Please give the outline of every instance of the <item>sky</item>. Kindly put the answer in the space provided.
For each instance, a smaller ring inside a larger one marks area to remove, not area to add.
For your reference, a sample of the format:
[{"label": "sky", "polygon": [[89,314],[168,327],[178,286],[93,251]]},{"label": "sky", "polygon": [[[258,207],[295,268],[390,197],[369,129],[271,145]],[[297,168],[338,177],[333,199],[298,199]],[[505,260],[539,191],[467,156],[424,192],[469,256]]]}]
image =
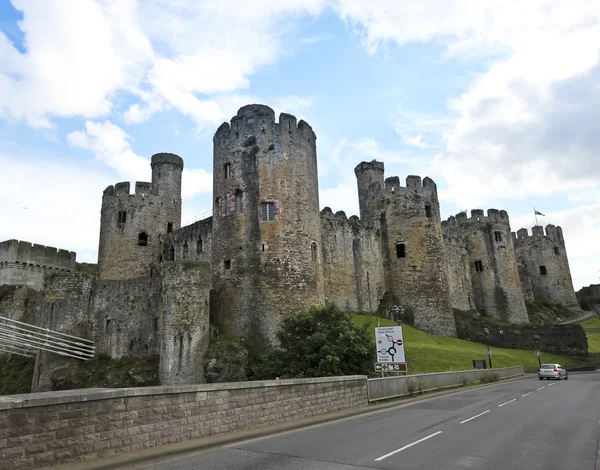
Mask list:
[{"label": "sky", "polygon": [[102,190],[119,181],[149,181],[151,154],[173,152],[184,158],[183,191],[183,222],[206,216],[212,208],[212,136],[221,123],[230,120],[241,106],[258,102],[308,121],[317,135],[320,205],[358,215],[358,200],[354,168],[360,161],[383,160],[387,176],[429,175],[437,183],[443,220],[463,210],[496,208],[509,211],[512,231],[535,226],[533,207],[543,213],[538,223],[562,226],[575,289],[600,281],[600,3],[596,0],[381,0],[251,0],[0,0],[0,241],[13,238],[76,251],[79,262],[96,262]]}]

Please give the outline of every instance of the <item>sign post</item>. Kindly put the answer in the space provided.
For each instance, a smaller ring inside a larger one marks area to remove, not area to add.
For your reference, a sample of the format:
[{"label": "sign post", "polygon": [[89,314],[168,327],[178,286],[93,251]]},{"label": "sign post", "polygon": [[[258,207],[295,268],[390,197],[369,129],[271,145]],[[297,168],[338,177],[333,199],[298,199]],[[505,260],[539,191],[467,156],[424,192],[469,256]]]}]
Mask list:
[{"label": "sign post", "polygon": [[402,329],[402,326],[390,326],[386,327],[375,327],[376,353],[377,361],[375,364],[375,370],[383,372],[386,371],[399,371],[406,372],[407,370]]}]

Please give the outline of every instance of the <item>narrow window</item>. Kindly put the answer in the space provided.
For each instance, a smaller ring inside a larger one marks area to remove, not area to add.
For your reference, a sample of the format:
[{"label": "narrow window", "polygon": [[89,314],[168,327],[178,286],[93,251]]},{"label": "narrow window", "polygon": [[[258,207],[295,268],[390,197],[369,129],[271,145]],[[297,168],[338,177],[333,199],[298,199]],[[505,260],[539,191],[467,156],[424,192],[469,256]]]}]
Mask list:
[{"label": "narrow window", "polygon": [[220,214],[221,214],[222,210],[222,198],[216,198],[215,201],[215,213]]},{"label": "narrow window", "polygon": [[175,250],[173,246],[171,246],[169,253],[169,261],[174,261],[175,259]]},{"label": "narrow window", "polygon": [[495,231],[494,233],[495,241],[497,242],[501,242],[502,240],[502,235],[500,231]]},{"label": "narrow window", "polygon": [[183,257],[185,260],[188,256],[188,244],[186,241],[183,246]]},{"label": "narrow window", "polygon": [[483,265],[481,260],[477,260],[476,262],[475,260],[475,268],[477,272],[482,272],[483,270]]},{"label": "narrow window", "polygon": [[227,195],[224,199],[224,215],[228,215],[229,213],[229,209],[228,205],[229,199],[229,195]]},{"label": "narrow window", "polygon": [[118,223],[120,224],[124,224],[126,221],[126,211],[118,211],[117,216],[118,214]]},{"label": "narrow window", "polygon": [[555,255],[559,255],[559,249],[558,247],[554,247],[554,253]]},{"label": "narrow window", "polygon": [[231,260],[226,260],[224,261],[225,279],[231,279]]},{"label": "narrow window", "polygon": [[539,267],[540,273],[542,275],[546,275],[547,273],[547,271],[546,266],[543,265]]},{"label": "narrow window", "polygon": [[203,252],[203,243],[202,238],[200,238],[197,240],[197,244],[196,249],[197,254],[199,254]]},{"label": "narrow window", "polygon": [[138,238],[138,246],[147,246],[148,238],[148,236],[146,232],[140,232]]},{"label": "narrow window", "polygon": [[468,296],[468,301],[470,310],[472,307],[472,305],[470,296]]},{"label": "narrow window", "polygon": [[238,213],[242,212],[242,193],[241,191],[237,191],[235,195],[235,209]]},{"label": "narrow window", "polygon": [[262,220],[266,220],[268,221],[275,220],[275,203],[273,202],[266,202],[262,203]]},{"label": "narrow window", "polygon": [[432,213],[431,206],[429,205],[425,205],[425,214],[427,218],[431,218],[432,217]]},{"label": "narrow window", "polygon": [[267,244],[264,242],[262,242],[261,245],[261,249],[263,252],[267,250]]},{"label": "narrow window", "polygon": [[173,230],[173,224],[172,222],[168,222],[167,227],[167,233],[171,233]]},{"label": "narrow window", "polygon": [[154,317],[153,320],[153,330],[155,334],[157,333],[158,329],[158,317]]},{"label": "narrow window", "polygon": [[311,258],[312,262],[317,262],[317,245],[316,243],[312,243],[311,246]]},{"label": "narrow window", "polygon": [[396,246],[396,252],[397,258],[405,258],[406,256],[405,244],[403,243],[397,243]]},{"label": "narrow window", "polygon": [[224,166],[224,178],[227,179],[231,178],[232,174],[231,167],[231,163],[226,163]]},{"label": "narrow window", "polygon": [[111,323],[111,319],[106,319],[105,324],[105,331],[108,331]]}]

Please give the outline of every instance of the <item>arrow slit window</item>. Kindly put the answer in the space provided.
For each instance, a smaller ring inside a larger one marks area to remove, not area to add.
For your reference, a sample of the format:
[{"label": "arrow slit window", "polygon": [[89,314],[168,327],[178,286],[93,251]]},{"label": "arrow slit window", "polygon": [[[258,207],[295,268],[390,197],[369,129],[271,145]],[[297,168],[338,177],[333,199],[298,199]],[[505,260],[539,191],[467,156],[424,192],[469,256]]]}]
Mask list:
[{"label": "arrow slit window", "polygon": [[406,252],[405,243],[396,243],[396,254],[398,259],[405,258],[406,256]]}]

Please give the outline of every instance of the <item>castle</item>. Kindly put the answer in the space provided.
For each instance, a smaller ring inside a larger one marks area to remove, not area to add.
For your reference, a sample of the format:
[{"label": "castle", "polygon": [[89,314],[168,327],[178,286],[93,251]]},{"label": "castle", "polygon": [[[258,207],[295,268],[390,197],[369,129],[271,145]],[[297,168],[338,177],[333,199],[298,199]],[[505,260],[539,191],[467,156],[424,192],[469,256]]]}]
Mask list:
[{"label": "castle", "polygon": [[[273,109],[262,105],[248,105],[216,130],[213,140],[213,216],[181,228],[181,178],[184,162],[177,154],[159,153],[151,157],[152,183],[137,182],[133,194],[127,181],[109,187],[103,192],[97,275],[93,278],[72,272],[48,275],[34,300],[12,309],[29,313],[45,327],[96,340],[96,351],[116,357],[160,354],[160,379],[163,384],[204,382],[200,364],[210,341],[210,326],[265,344],[275,344],[279,319],[330,300],[348,311],[365,312],[388,311],[393,302],[403,304],[418,329],[447,336],[457,336],[453,309],[476,310],[483,315],[515,324],[528,324],[526,301],[549,301],[577,308],[561,227],[534,227],[531,237],[525,228],[512,234],[507,212],[495,210],[463,212],[442,222],[436,185],[432,179],[409,175],[403,185],[397,176],[385,178],[383,162],[362,162],[355,167],[361,218],[326,208],[320,211],[317,172],[316,135],[307,123],[288,114],[281,114],[277,123]],[[16,241],[0,243],[0,283],[15,284],[14,272],[32,264],[38,250],[14,249]],[[39,372],[37,390],[49,389],[50,364]]]}]

